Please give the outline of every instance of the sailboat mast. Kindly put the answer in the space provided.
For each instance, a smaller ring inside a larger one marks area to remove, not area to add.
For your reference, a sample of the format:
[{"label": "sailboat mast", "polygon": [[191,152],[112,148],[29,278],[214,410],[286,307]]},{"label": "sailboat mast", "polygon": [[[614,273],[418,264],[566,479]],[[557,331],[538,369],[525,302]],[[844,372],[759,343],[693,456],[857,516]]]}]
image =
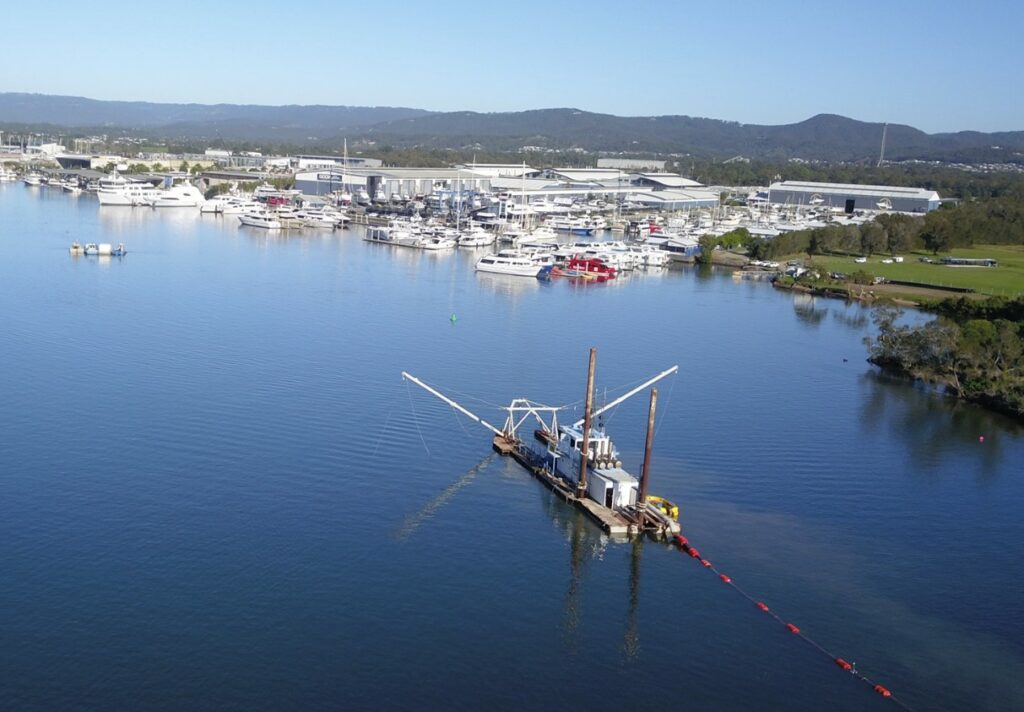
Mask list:
[{"label": "sailboat mast", "polygon": [[586,491],[587,471],[589,451],[589,439],[591,423],[591,414],[593,402],[593,388],[596,364],[596,348],[591,347],[590,351],[585,404],[585,410],[581,448],[580,474],[578,484],[578,490],[581,494]]}]

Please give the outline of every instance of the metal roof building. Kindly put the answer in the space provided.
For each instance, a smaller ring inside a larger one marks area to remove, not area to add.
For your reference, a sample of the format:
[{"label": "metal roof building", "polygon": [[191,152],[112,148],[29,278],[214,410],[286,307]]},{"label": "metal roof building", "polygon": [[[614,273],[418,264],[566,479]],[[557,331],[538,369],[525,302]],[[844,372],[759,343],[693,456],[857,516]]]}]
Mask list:
[{"label": "metal roof building", "polygon": [[514,177],[518,178],[524,176],[530,177],[539,174],[539,171],[525,164],[501,164],[474,163],[455,166],[458,168],[468,170],[481,175],[488,176],[492,178],[503,178]]},{"label": "metal roof building", "polygon": [[721,200],[719,194],[710,191],[689,189],[691,190],[660,190],[648,192],[634,192],[627,195],[628,199],[632,202],[643,205],[648,208],[671,211],[676,210],[689,210],[717,206]]},{"label": "metal roof building", "polygon": [[597,168],[612,168],[630,170],[646,170],[664,171],[666,166],[667,161],[658,159],[618,158],[605,157],[597,159]]},{"label": "metal roof building", "polygon": [[453,188],[459,185],[466,191],[490,189],[490,177],[468,169],[448,168],[355,168],[345,169],[332,167],[300,172],[295,175],[295,187],[306,195],[323,195],[347,187],[365,188],[372,198],[381,192],[386,199],[399,196],[410,198],[417,195],[428,195],[438,186]]},{"label": "metal roof building", "polygon": [[638,173],[631,176],[631,182],[638,185],[645,185],[650,186],[657,190],[662,189],[703,189],[704,187],[701,183],[681,176],[681,175],[673,173],[658,172],[656,173]]},{"label": "metal roof building", "polygon": [[840,209],[848,213],[861,210],[875,211],[884,210],[918,213],[928,212],[939,207],[940,198],[937,192],[921,188],[794,181],[780,181],[769,186],[768,199],[770,203],[809,206],[821,206]]}]

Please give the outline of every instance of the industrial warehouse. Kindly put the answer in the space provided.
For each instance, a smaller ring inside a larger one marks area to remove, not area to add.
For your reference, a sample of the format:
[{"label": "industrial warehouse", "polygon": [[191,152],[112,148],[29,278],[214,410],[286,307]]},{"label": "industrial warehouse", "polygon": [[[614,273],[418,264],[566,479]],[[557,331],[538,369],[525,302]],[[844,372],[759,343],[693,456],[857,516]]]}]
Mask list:
[{"label": "industrial warehouse", "polygon": [[392,202],[427,196],[436,191],[495,192],[508,194],[510,202],[519,203],[558,199],[600,199],[631,202],[639,206],[662,210],[686,210],[713,207],[719,203],[719,195],[696,182],[671,173],[627,173],[618,169],[547,169],[542,171],[520,164],[480,164],[462,165],[451,168],[398,168],[345,166],[341,158],[337,163],[295,173],[295,188],[308,195],[326,195],[342,190],[355,194],[364,191],[375,201]]},{"label": "industrial warehouse", "polygon": [[838,209],[850,214],[856,211],[891,211],[913,213],[925,213],[938,208],[941,200],[937,192],[921,188],[794,181],[782,181],[771,184],[768,190],[768,201],[774,204]]}]

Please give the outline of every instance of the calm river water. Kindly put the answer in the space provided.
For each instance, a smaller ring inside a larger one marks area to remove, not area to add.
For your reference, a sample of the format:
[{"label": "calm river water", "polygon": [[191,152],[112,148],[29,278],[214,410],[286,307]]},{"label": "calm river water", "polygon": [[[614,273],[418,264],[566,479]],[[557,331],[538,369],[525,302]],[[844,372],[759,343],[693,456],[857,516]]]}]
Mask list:
[{"label": "calm river water", "polygon": [[[0,187],[2,329],[0,333],[0,707],[7,709],[238,709],[635,709],[642,704],[687,709],[884,709],[893,705],[786,630],[696,563],[661,543],[614,544],[515,465],[490,453],[488,433],[399,377],[407,369],[492,420],[513,396],[566,405],[582,399],[588,347],[597,346],[600,399],[676,363],[681,374],[662,382],[651,490],[679,502],[688,538],[735,582],[916,709],[1024,709],[1023,439],[1021,430],[1000,417],[879,376],[864,362],[868,312],[836,301],[804,300],[716,272],[639,273],[589,287],[474,274],[472,252],[433,254],[365,243],[357,230],[276,236],[191,212],[99,208],[94,200],[10,183]],[[647,398],[641,394],[606,419],[629,470],[640,470]],[[126,242],[129,255],[111,260],[68,256],[70,242]]]}]

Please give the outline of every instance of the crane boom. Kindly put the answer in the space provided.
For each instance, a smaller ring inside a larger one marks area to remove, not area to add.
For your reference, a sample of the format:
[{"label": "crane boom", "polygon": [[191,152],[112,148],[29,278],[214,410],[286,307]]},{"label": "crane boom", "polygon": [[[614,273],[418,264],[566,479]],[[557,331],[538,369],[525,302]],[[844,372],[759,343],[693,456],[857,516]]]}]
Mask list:
[{"label": "crane boom", "polygon": [[[591,417],[596,417],[626,400],[661,379],[678,371],[678,364],[654,376],[628,392],[593,412]],[[578,428],[585,422],[582,418],[572,424],[574,428]]]},{"label": "crane boom", "polygon": [[503,432],[491,424],[477,416],[462,406],[412,375],[403,371],[401,374],[403,378],[411,381],[449,405],[473,420],[479,423],[499,436],[504,436]]}]

